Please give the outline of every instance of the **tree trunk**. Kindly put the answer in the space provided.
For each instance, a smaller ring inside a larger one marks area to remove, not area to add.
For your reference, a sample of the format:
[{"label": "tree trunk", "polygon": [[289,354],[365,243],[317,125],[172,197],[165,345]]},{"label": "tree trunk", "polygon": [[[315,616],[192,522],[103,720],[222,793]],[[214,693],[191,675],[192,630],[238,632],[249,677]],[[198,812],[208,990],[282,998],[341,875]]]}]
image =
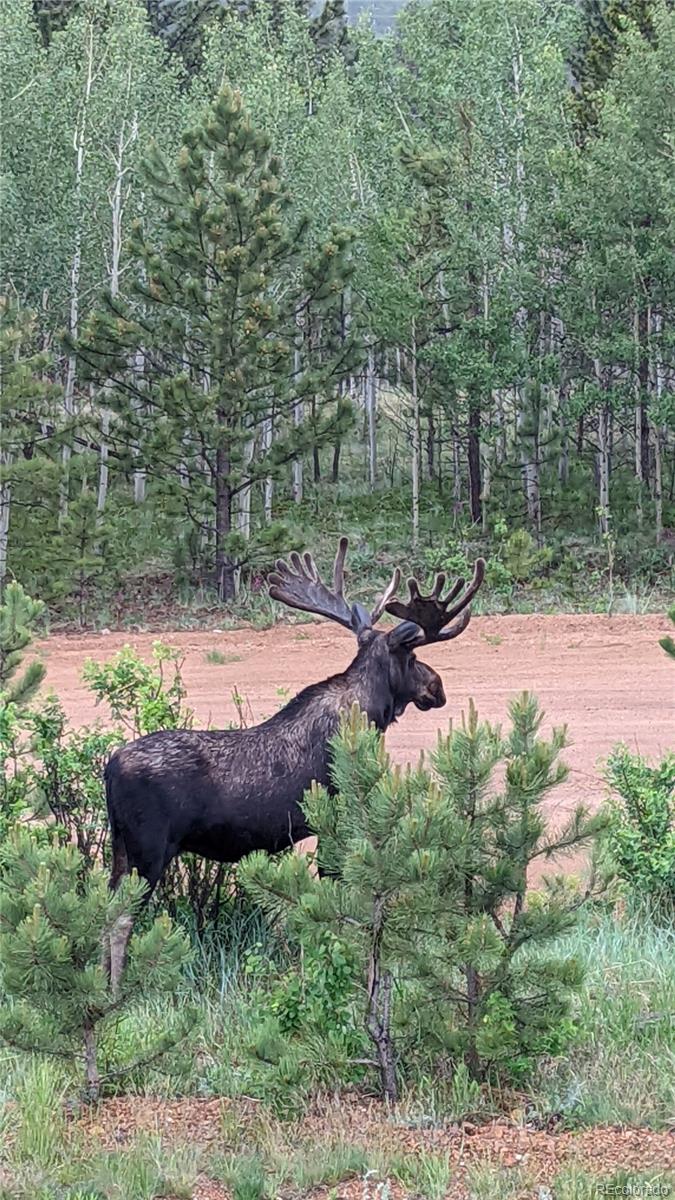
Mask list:
[{"label": "tree trunk", "polygon": [[[320,483],[321,477],[320,452],[318,446],[314,444],[312,450],[313,482],[316,485]],[[317,397],[313,396],[311,400],[311,413],[313,422],[316,423],[317,403]]]},{"label": "tree trunk", "polygon": [[[237,529],[247,541],[250,537],[251,525],[251,498],[252,486],[249,479],[237,494]],[[247,475],[255,452],[255,438],[250,438],[245,444],[243,452],[243,470]]]},{"label": "tree trunk", "polygon": [[91,1103],[97,1103],[100,1093],[100,1076],[98,1070],[96,1040],[94,1027],[90,1022],[86,1022],[83,1029],[85,1070],[87,1100]]},{"label": "tree trunk", "polygon": [[[639,345],[638,378],[639,394],[636,415],[636,435],[639,426],[639,439],[640,467],[637,479],[650,488],[650,446],[648,408],[647,401],[650,385],[650,332],[651,316],[649,306],[641,309],[638,315],[638,341]],[[637,443],[636,445],[636,468],[637,466]]]},{"label": "tree trunk", "polygon": [[654,457],[654,495],[655,517],[655,539],[658,545],[662,540],[663,534],[663,500],[662,467],[661,430],[656,423],[653,427]]},{"label": "tree trunk", "polygon": [[454,523],[458,524],[461,518],[462,504],[461,450],[459,438],[456,433],[453,433],[452,445],[453,455],[453,515]]},{"label": "tree trunk", "polygon": [[215,482],[216,494],[216,583],[219,600],[226,603],[234,600],[236,591],[235,580],[235,564],[227,551],[226,542],[231,532],[232,496],[229,478],[230,474],[229,456],[225,448],[219,447],[216,456],[216,478]]},{"label": "tree trunk", "polygon": [[433,407],[430,405],[427,417],[427,437],[426,441],[427,477],[430,482],[434,480],[435,474],[436,428]]},{"label": "tree trunk", "polygon": [[[7,569],[9,531],[11,504],[11,484],[6,480],[0,483],[0,599],[3,594]],[[6,469],[10,463],[9,455],[2,451],[1,456],[2,467]]]},{"label": "tree trunk", "polygon": [[468,449],[469,489],[470,511],[472,523],[477,524],[482,522],[482,506],[481,495],[482,491],[480,445],[481,423],[481,415],[480,406],[473,397],[469,397]]},{"label": "tree trunk", "polygon": [[384,900],[380,896],[374,901],[373,924],[373,938],[371,947],[369,967],[368,998],[366,1020],[367,1028],[376,1049],[380,1073],[381,1087],[384,1098],[391,1103],[396,1103],[398,1095],[394,1049],[391,1034],[391,998],[393,983],[391,972],[382,970],[381,952],[384,918]]},{"label": "tree trunk", "polygon": [[609,410],[607,405],[603,404],[598,417],[598,477],[599,499],[599,524],[601,534],[606,537],[609,533],[610,508],[609,491],[610,449],[610,433]]},{"label": "tree trunk", "polygon": [[370,489],[374,490],[377,478],[377,443],[376,424],[377,384],[375,370],[374,351],[370,349],[368,355],[368,363],[366,377],[366,407],[368,442],[368,476]]},{"label": "tree trunk", "polygon": [[539,464],[540,450],[540,409],[538,401],[534,397],[526,412],[519,406],[519,421],[521,428],[521,469],[528,521],[538,546],[542,544],[542,520]]},{"label": "tree trunk", "polygon": [[108,488],[108,440],[110,416],[108,409],[104,409],[101,413],[101,435],[99,465],[99,479],[97,501],[97,513],[102,514],[105,508]]},{"label": "tree trunk", "polygon": [[[74,138],[74,146],[76,154],[74,193],[76,215],[73,258],[71,264],[70,283],[69,334],[75,340],[79,332],[79,294],[81,267],[83,213],[82,208],[82,189],[88,109],[94,77],[93,20],[89,27],[89,40],[86,77],[82,107],[79,115]],[[64,412],[67,423],[74,415],[75,404],[76,357],[72,352],[68,357],[66,379],[64,391]],[[63,478],[60,490],[60,518],[67,516],[68,500],[69,467],[72,449],[69,439],[73,434],[69,429],[63,442],[62,453]]]},{"label": "tree trunk", "polygon": [[412,461],[411,465],[412,487],[412,542],[413,550],[417,550],[419,539],[420,504],[420,471],[421,445],[420,415],[417,374],[417,351],[415,318],[411,324],[411,385],[413,426],[412,431]]},{"label": "tree trunk", "polygon": [[[267,476],[264,482],[263,497],[264,518],[267,524],[271,523],[272,519],[272,508],[273,502],[274,482],[272,476]],[[261,442],[261,452],[263,459],[271,448],[273,436],[273,417],[270,415],[264,419],[262,423]]]}]

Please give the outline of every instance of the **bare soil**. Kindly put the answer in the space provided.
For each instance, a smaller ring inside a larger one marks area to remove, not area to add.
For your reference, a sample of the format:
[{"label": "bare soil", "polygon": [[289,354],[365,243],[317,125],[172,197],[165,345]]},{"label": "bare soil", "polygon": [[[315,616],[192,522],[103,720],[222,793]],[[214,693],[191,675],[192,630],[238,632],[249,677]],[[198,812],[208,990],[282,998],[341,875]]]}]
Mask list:
[{"label": "bare soil", "polygon": [[[362,1148],[381,1169],[373,1170],[370,1188],[361,1179],[345,1180],[335,1188],[318,1187],[302,1193],[303,1200],[374,1200],[385,1193],[393,1200],[424,1200],[424,1194],[392,1179],[386,1192],[376,1184],[389,1176],[389,1165],[414,1160],[426,1152],[447,1161],[453,1175],[445,1200],[471,1200],[471,1169],[490,1167],[510,1175],[508,1195],[517,1200],[540,1200],[552,1194],[547,1187],[559,1172],[575,1168],[589,1173],[601,1185],[619,1171],[648,1174],[655,1183],[675,1169],[675,1132],[608,1126],[579,1130],[535,1129],[524,1121],[504,1118],[479,1125],[442,1123],[423,1128],[378,1102],[349,1097],[316,1105],[306,1116],[282,1125],[271,1123],[253,1102],[210,1099],[161,1100],[141,1097],[104,1101],[79,1124],[88,1141],[97,1141],[111,1149],[124,1148],[141,1132],[153,1133],[168,1144],[189,1144],[205,1153],[225,1154],[271,1143],[279,1155],[304,1152],[317,1158],[322,1148],[341,1143]],[[232,1200],[229,1192],[205,1172],[193,1193],[193,1200]],[[288,1189],[279,1194],[280,1200],[296,1200],[300,1192]]]},{"label": "bare soil", "polygon": [[[395,762],[416,761],[421,752],[433,748],[439,729],[447,730],[449,720],[458,721],[472,697],[482,718],[504,723],[510,698],[523,690],[534,691],[547,714],[543,730],[566,723],[571,743],[564,756],[570,768],[569,779],[551,796],[551,816],[560,816],[580,800],[595,808],[606,794],[602,778],[603,761],[619,740],[649,758],[657,758],[674,745],[675,670],[657,643],[668,623],[663,616],[517,615],[475,617],[461,639],[429,648],[420,655],[442,674],[448,701],[445,709],[422,713],[411,707],[387,735],[387,745]],[[107,719],[80,679],[85,659],[106,660],[127,643],[148,658],[157,638],[177,648],[184,657],[183,674],[197,723],[219,727],[238,720],[232,692],[242,695],[249,724],[266,719],[303,686],[346,668],[354,651],[354,639],[337,627],[324,622],[277,626],[269,630],[203,631],[125,634],[121,633],[52,636],[40,645],[47,668],[46,686],[55,689],[75,727]],[[210,651],[218,651],[226,660],[221,664],[206,661]]]}]

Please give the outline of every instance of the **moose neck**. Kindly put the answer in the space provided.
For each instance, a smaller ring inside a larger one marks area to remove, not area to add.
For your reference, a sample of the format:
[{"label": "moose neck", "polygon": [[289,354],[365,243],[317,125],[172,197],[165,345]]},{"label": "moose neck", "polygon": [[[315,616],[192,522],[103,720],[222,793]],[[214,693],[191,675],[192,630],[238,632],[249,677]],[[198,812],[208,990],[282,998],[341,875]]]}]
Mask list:
[{"label": "moose neck", "polygon": [[382,732],[395,720],[394,700],[387,676],[370,661],[367,654],[361,649],[347,669],[321,682],[310,685],[297,694],[286,706],[265,723],[269,726],[295,727],[297,741],[305,741],[313,748],[337,732],[342,714],[347,714],[355,703]]}]

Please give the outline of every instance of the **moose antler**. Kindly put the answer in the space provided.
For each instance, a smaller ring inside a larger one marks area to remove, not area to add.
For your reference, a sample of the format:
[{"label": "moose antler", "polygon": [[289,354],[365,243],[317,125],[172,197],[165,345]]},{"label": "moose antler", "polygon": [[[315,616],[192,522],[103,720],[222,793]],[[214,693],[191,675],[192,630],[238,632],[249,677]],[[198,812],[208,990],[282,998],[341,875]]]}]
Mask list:
[{"label": "moose antler", "polygon": [[[445,598],[440,599],[447,579],[445,573],[437,574],[432,591],[428,596],[421,595],[418,582],[414,577],[408,580],[409,600],[405,602],[390,600],[386,605],[386,611],[404,621],[411,622],[419,627],[421,633],[414,640],[415,645],[429,644],[453,639],[463,632],[470,620],[471,610],[467,607],[483,582],[485,571],[485,561],[481,557],[476,561],[472,579],[467,587],[463,578],[458,578]],[[459,613],[463,613],[454,624],[450,624]],[[456,603],[451,603],[460,595]]]},{"label": "moose antler", "polygon": [[290,565],[281,559],[277,560],[276,570],[268,576],[269,593],[272,598],[292,607],[326,617],[337,622],[359,635],[378,621],[400,584],[400,570],[396,568],[389,584],[369,614],[358,602],[350,606],[344,595],[344,566],[348,543],[347,537],[343,536],[340,540],[334,564],[332,589],[327,586],[321,578],[312,555],[307,552],[301,556],[296,551],[289,555]]}]

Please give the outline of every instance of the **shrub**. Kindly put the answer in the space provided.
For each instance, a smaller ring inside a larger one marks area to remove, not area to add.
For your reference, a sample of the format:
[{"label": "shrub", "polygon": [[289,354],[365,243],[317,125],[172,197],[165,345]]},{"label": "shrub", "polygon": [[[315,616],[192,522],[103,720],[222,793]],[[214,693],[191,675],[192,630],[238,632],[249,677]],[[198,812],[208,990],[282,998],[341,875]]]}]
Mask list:
[{"label": "shrub", "polygon": [[17,673],[22,665],[25,651],[32,641],[37,623],[45,610],[42,602],[31,600],[18,582],[11,582],[6,587],[0,609],[0,692],[5,703],[11,703],[22,709],[33,699],[45,676],[45,666],[38,661],[32,661],[17,679]]},{"label": "shrub", "polygon": [[99,702],[104,701],[109,706],[111,715],[137,737],[160,730],[191,728],[193,716],[192,710],[182,707],[186,692],[181,673],[182,660],[176,650],[158,641],[153,644],[153,664],[147,664],[127,645],[113,659],[103,665],[89,659],[85,664],[82,677]]},{"label": "shrub", "polygon": [[[407,990],[416,995],[416,1025],[426,1043],[464,1063],[472,1079],[523,1079],[541,1054],[558,1053],[575,1032],[570,1016],[571,997],[582,981],[578,961],[555,952],[555,939],[573,926],[581,896],[551,879],[537,896],[528,891],[528,869],[535,859],[563,854],[591,840],[604,823],[578,808],[556,835],[548,832],[542,806],[545,797],[567,774],[557,760],[565,742],[564,730],[556,730],[548,742],[538,735],[542,717],[535,700],[526,693],[511,704],[512,729],[505,739],[498,728],[479,722],[473,706],[462,726],[440,739],[431,767],[402,772],[390,766],[381,735],[354,711],[332,744],[334,795],[316,786],[304,797],[308,821],[317,832],[322,878],[313,877],[306,862],[293,855],[277,860],[253,854],[239,866],[239,881],[273,918],[284,917],[290,935],[316,947],[328,929],[349,947],[358,967],[356,985],[384,1096],[397,1096],[397,1054],[394,1019]],[[506,771],[503,787],[494,781],[498,766]],[[549,948],[535,956],[532,949]]]},{"label": "shrub", "polygon": [[32,641],[36,625],[44,611],[44,605],[28,597],[19,583],[12,582],[5,588],[3,601],[0,605],[0,847],[10,831],[27,810],[30,784],[28,766],[32,746],[27,727],[30,717],[30,705],[44,679],[45,666],[37,660],[32,661],[22,670],[25,653]]},{"label": "shrub", "polygon": [[[173,928],[167,916],[157,917],[149,928],[131,935],[128,960],[118,994],[113,997],[102,961],[102,947],[117,921],[136,917],[142,905],[144,883],[136,878],[127,878],[115,894],[109,891],[106,874],[98,869],[85,871],[82,858],[74,847],[41,842],[24,831],[15,834],[4,849],[0,890],[0,978],[6,999],[0,1007],[0,1040],[19,1049],[69,1060],[84,1065],[87,1098],[96,1099],[106,1076],[101,1074],[101,1039],[138,998],[159,994],[166,1000],[178,985],[181,969],[190,956],[186,937]],[[143,1061],[154,1061],[186,1036],[193,1015],[184,1009],[168,1027],[154,1032],[153,1043],[144,1049]],[[139,1067],[138,1060],[119,1064],[107,1077],[124,1074]]]},{"label": "shrub", "polygon": [[675,906],[675,755],[669,754],[658,766],[650,766],[641,756],[631,754],[626,746],[618,746],[608,761],[607,777],[614,794],[608,806],[609,820],[606,843],[610,866],[622,882],[633,900],[651,900],[657,908],[672,913]]},{"label": "shrub", "polygon": [[33,762],[27,773],[31,804],[38,813],[48,812],[76,845],[87,871],[104,862],[107,842],[107,819],[104,788],[104,768],[110,753],[122,740],[119,731],[106,731],[96,728],[85,728],[68,732],[65,713],[57,699],[52,696],[31,718]]}]

